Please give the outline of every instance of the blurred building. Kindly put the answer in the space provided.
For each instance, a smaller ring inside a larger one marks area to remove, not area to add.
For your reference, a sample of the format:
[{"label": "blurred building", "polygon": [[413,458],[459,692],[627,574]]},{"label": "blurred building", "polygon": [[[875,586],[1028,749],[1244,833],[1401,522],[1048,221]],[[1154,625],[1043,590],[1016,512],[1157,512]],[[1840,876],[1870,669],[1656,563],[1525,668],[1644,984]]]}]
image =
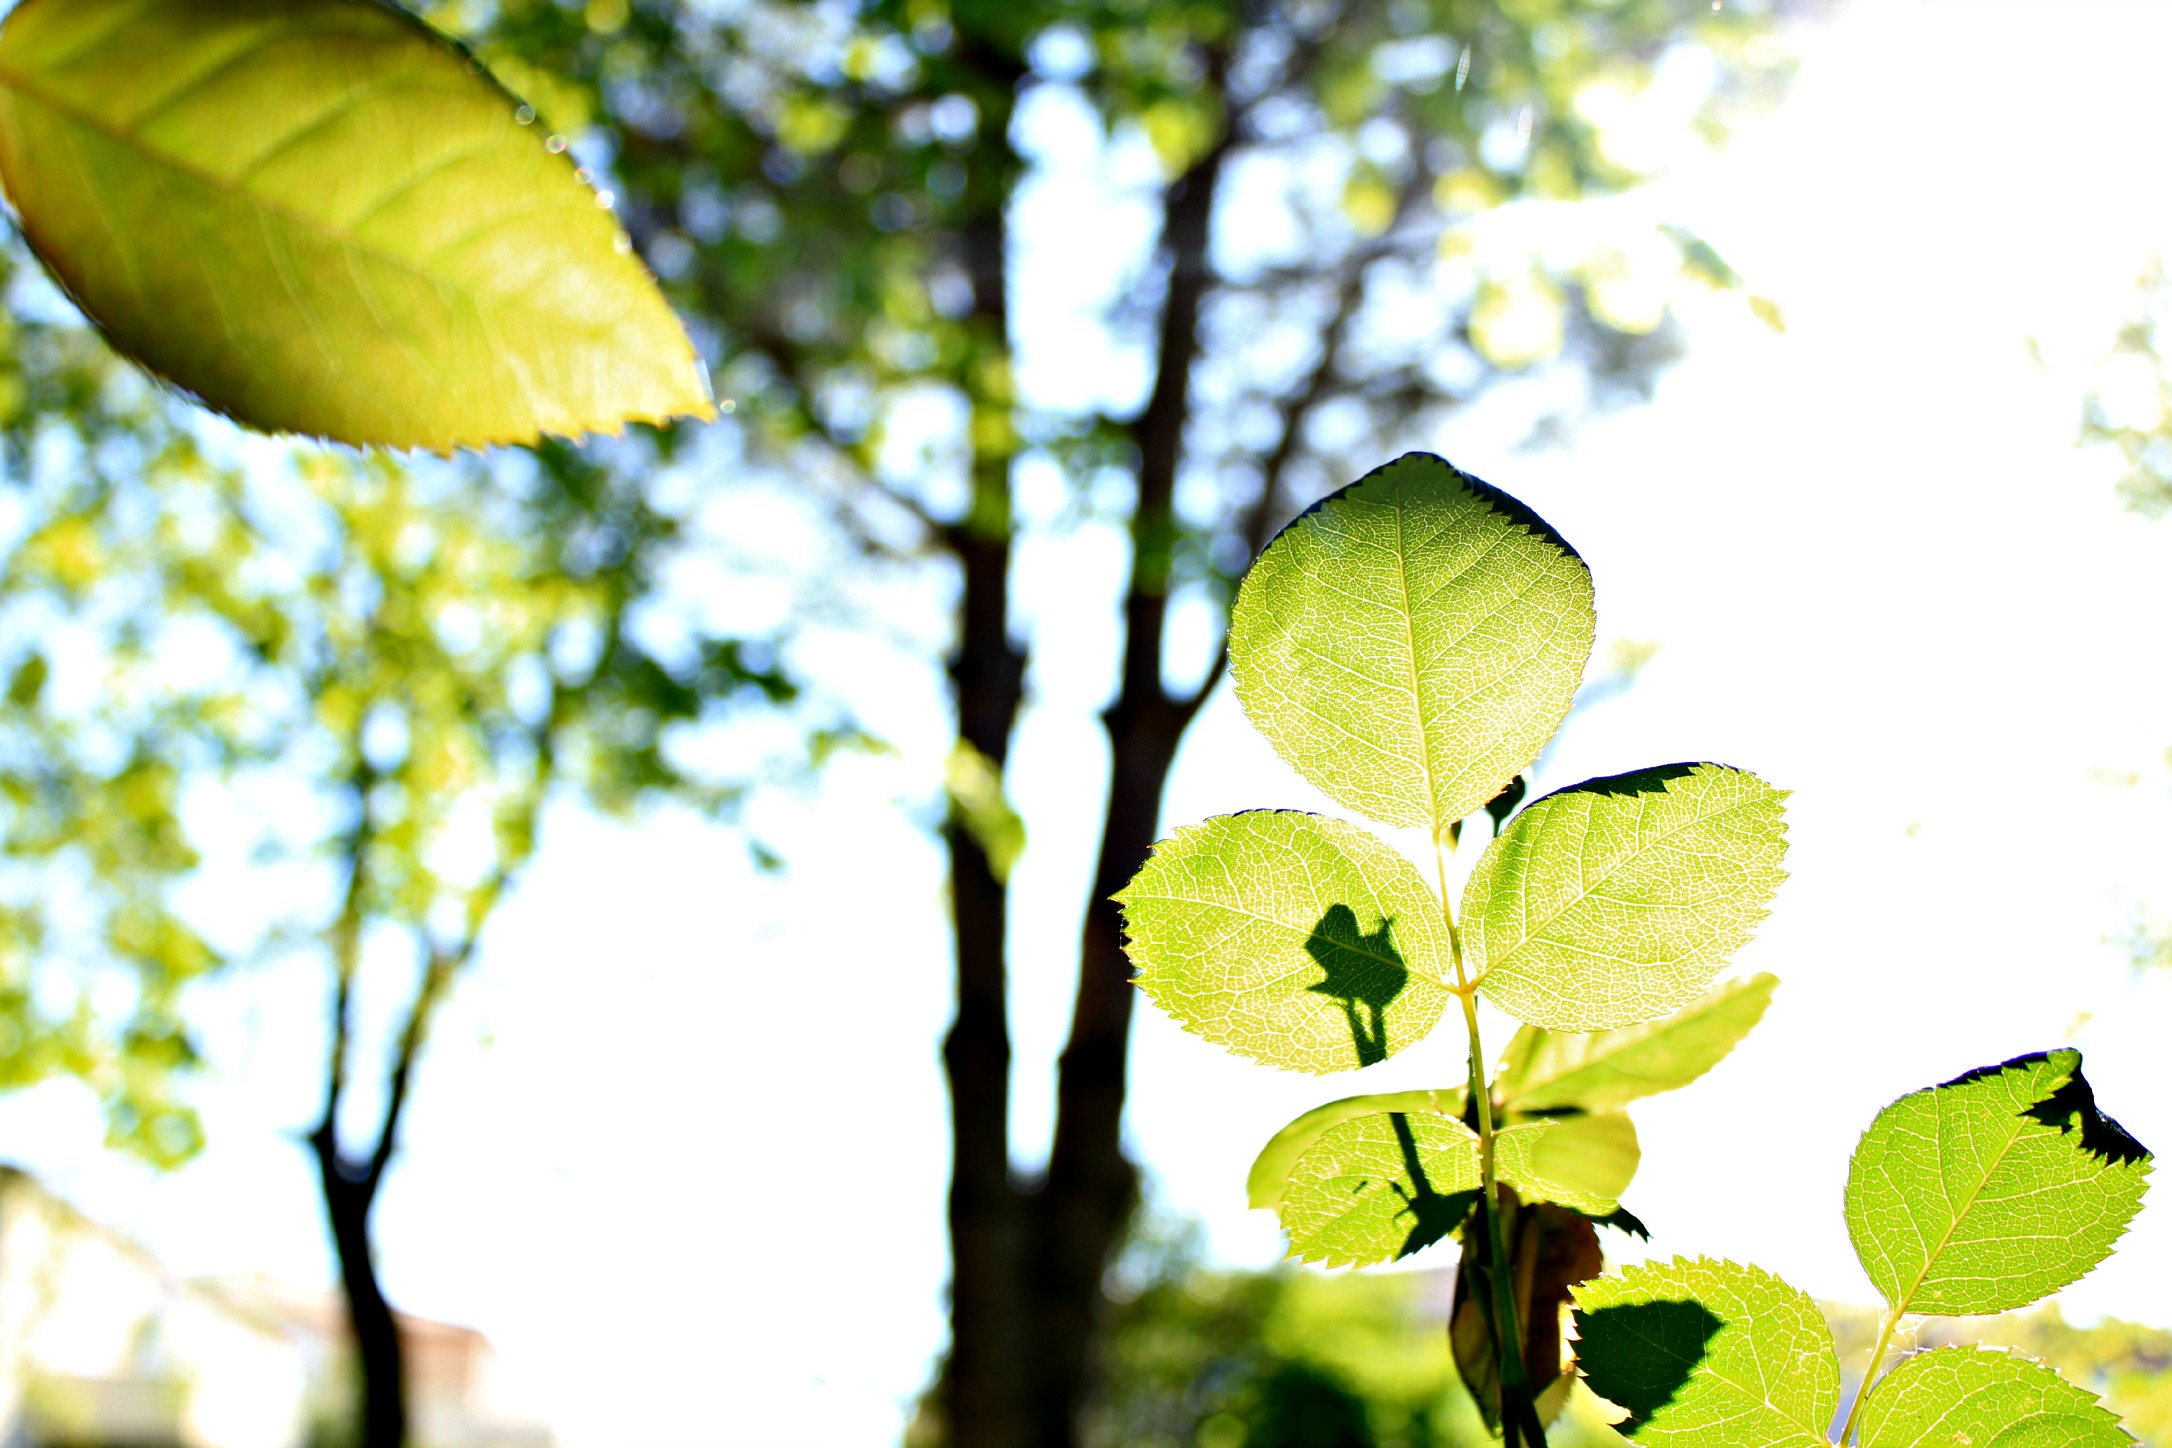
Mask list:
[{"label": "blurred building", "polygon": [[[341,1314],[335,1301],[255,1279],[189,1280],[172,1275],[141,1245],[90,1220],[19,1170],[0,1166],[0,1448],[335,1448],[352,1437],[340,1427],[349,1382]],[[404,1317],[415,1448],[552,1448],[544,1426],[506,1414],[495,1405],[493,1352],[484,1336],[470,1329]]]}]

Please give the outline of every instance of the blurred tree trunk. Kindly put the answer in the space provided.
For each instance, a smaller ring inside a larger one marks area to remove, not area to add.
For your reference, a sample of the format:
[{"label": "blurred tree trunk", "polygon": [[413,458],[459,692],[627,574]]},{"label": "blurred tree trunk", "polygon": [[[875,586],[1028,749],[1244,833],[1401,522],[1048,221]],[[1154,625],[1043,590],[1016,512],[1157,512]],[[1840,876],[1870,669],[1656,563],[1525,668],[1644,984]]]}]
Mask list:
[{"label": "blurred tree trunk", "polygon": [[[1024,1208],[1011,1168],[1008,1107],[1010,1059],[1006,953],[1008,906],[1006,878],[955,807],[943,833],[949,856],[955,943],[956,1013],[942,1048],[950,1095],[954,1160],[949,1201],[952,1345],[941,1392],[953,1448],[1014,1448],[1025,1441],[1032,1384],[1021,1368],[1035,1334],[1035,1314],[1026,1294]],[[973,55],[982,102],[989,112],[986,148],[973,156],[967,192],[975,203],[960,228],[963,258],[973,297],[959,382],[973,406],[972,496],[966,516],[943,533],[960,572],[957,648],[950,665],[959,739],[1001,775],[1022,702],[1027,658],[1010,635],[1009,588],[1013,541],[1007,266],[1010,240],[1005,210],[1020,163],[1008,143],[1009,109],[1024,68],[1016,59],[982,49]]]},{"label": "blurred tree trunk", "polygon": [[[1137,1172],[1122,1149],[1121,1129],[1134,992],[1119,908],[1112,899],[1143,863],[1155,837],[1166,779],[1182,737],[1212,680],[1179,697],[1164,687],[1163,664],[1172,552],[1178,537],[1172,499],[1190,411],[1190,377],[1198,349],[1198,322],[1209,284],[1208,250],[1215,197],[1230,139],[1226,136],[1173,183],[1165,194],[1162,243],[1168,274],[1157,349],[1156,380],[1147,405],[1130,429],[1138,454],[1138,493],[1131,525],[1132,567],[1123,609],[1125,633],[1119,693],[1102,717],[1111,752],[1111,775],[1093,889],[1088,900],[1072,1024],[1058,1067],[1057,1118],[1047,1177],[1037,1197],[1032,1268],[1039,1356],[1031,1442],[1035,1448],[1068,1448],[1074,1443],[1103,1299],[1102,1280],[1137,1199]],[[1217,51],[1207,67],[1217,86],[1227,57]]]},{"label": "blurred tree trunk", "polygon": [[324,1203],[339,1264],[360,1392],[360,1448],[407,1448],[407,1425],[404,1357],[395,1317],[378,1281],[371,1249],[369,1219],[378,1185],[377,1175],[365,1169],[358,1172],[343,1158],[327,1122],[312,1135],[311,1144],[318,1163]]},{"label": "blurred tree trunk", "polygon": [[[1005,983],[1006,888],[972,834],[955,815],[945,832],[951,859],[959,1007],[945,1044],[956,1152],[951,1193],[952,1345],[941,1394],[951,1448],[1069,1448],[1075,1444],[1103,1302],[1103,1278],[1137,1199],[1137,1174],[1120,1141],[1133,995],[1115,894],[1143,862],[1154,838],[1165,783],[1181,738],[1212,681],[1179,695],[1165,687],[1162,668],[1175,523],[1173,497],[1187,426],[1200,311],[1209,287],[1207,252],[1217,187],[1229,144],[1226,137],[1167,188],[1161,246],[1168,269],[1152,395],[1129,431],[1138,453],[1138,496],[1131,523],[1132,565],[1123,606],[1125,633],[1119,693],[1102,718],[1111,753],[1111,774],[1070,1033],[1059,1064],[1056,1125],[1046,1176],[1024,1183],[1013,1174],[1008,1137],[1009,1048]],[[962,574],[959,647],[951,667],[961,740],[1001,769],[1022,701],[1025,660],[1007,630],[1010,539],[1008,457],[977,456],[973,514],[948,537]],[[1000,221],[982,217],[965,232],[977,310],[992,326],[1003,313]],[[1225,57],[1210,62],[1217,82]]]}]

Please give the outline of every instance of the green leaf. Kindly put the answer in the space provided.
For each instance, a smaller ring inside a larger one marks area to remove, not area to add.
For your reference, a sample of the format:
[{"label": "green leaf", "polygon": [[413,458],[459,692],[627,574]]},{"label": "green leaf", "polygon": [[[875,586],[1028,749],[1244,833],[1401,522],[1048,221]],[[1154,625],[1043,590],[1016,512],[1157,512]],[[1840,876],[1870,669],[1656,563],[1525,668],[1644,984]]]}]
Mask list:
[{"label": "green leaf", "polygon": [[1423,1112],[1385,1112],[1362,1116],[1332,1125],[1291,1165],[1278,1210],[1292,1259],[1332,1266],[1376,1265],[1406,1257],[1448,1236],[1461,1225],[1477,1198],[1480,1179],[1479,1143],[1476,1134],[1452,1117]]},{"label": "green leaf", "polygon": [[33,249],[117,348],[217,409],[251,426],[405,449],[520,442],[710,411],[692,347],[600,198],[518,113],[521,104],[422,23],[391,6],[352,0],[25,0],[0,28],[0,175]]},{"label": "green leaf", "polygon": [[1247,1178],[1248,1205],[1255,1209],[1272,1208],[1280,1202],[1292,1166],[1330,1127],[1358,1117],[1385,1112],[1428,1113],[1460,1118],[1468,1094],[1464,1087],[1352,1096],[1322,1105],[1297,1117],[1274,1135],[1258,1154]]},{"label": "green leaf", "polygon": [[1554,1117],[1506,1126],[1497,1135],[1498,1172],[1527,1202],[1551,1201],[1598,1219],[1614,1213],[1641,1160],[1634,1125],[1625,1113],[1605,1112]]},{"label": "green leaf", "polygon": [[945,767],[945,783],[953,815],[979,847],[996,882],[1005,884],[1027,845],[1026,827],[1005,793],[1001,767],[965,739],[955,741]]},{"label": "green leaf", "polygon": [[1859,1143],[1850,1164],[1844,1207],[1849,1233],[1867,1275],[1893,1308],[1907,1312],[1970,1315],[2016,1310],[2076,1280],[2104,1260],[2138,1208],[2150,1173],[2150,1153],[2096,1108],[2077,1050],[2063,1049],[2015,1059],[1900,1098],[1880,1112]]},{"label": "green leaf", "polygon": [[[1465,1092],[1444,1090],[1376,1094],[1329,1103],[1292,1121],[1263,1149],[1248,1179],[1249,1202],[1254,1208],[1280,1206],[1294,1255],[1302,1259],[1378,1263],[1409,1255],[1452,1231],[1470,1206],[1455,1194],[1475,1188],[1478,1157],[1472,1157],[1467,1178],[1459,1154],[1466,1136],[1475,1152],[1478,1138],[1460,1120]],[[1528,1122],[1504,1128],[1497,1136],[1497,1171],[1528,1202],[1553,1202],[1596,1218],[1613,1212],[1639,1161],[1634,1127],[1625,1115],[1608,1113]],[[1453,1132],[1436,1131],[1435,1118],[1454,1124]]]},{"label": "green leaf", "polygon": [[1213,818],[1160,843],[1133,881],[1120,893],[1136,984],[1188,1029],[1253,1059],[1279,1067],[1323,1073],[1374,1064],[1422,1037],[1436,1023],[1449,997],[1450,947],[1440,904],[1407,860],[1359,826],[1299,812],[1263,811]]},{"label": "green leaf", "polygon": [[1525,809],[1485,851],[1467,881],[1462,918],[1466,961],[1489,1000],[1523,1021],[1556,1030],[1585,1031],[1633,1025],[1681,1007],[1705,990],[1712,976],[1753,933],[1784,875],[1783,793],[1742,770],[1711,764],[1682,764],[1591,780],[1546,796]]},{"label": "green leaf", "polygon": [[1990,1441],[1988,1448],[2134,1448],[2134,1440],[2117,1425],[2108,1427],[2094,1419],[2075,1414],[2044,1414],[2024,1419],[1997,1433]]},{"label": "green leaf", "polygon": [[1612,1031],[1568,1034],[1525,1025],[1511,1041],[1495,1077],[1495,1091],[1505,1109],[1522,1113],[1566,1108],[1595,1111],[1621,1107],[1634,1100],[1687,1085],[1717,1065],[1760,1020],[1778,983],[1769,973],[1726,983],[1670,1016]]},{"label": "green leaf", "polygon": [[1949,1346],[1911,1356],[1877,1382],[1863,1408],[1859,1448],[1949,1448],[1956,1444],[2002,1445],[2006,1448],[2131,1448],[2132,1440],[2093,1395],[2071,1384],[2046,1365],[2001,1351]]},{"label": "green leaf", "polygon": [[1233,608],[1228,647],[1235,690],[1249,717],[1284,759],[1333,799],[1384,823],[1440,830],[1483,806],[1536,757],[1564,718],[1590,653],[1595,626],[1589,570],[1571,547],[1524,505],[1434,456],[1412,452],[1333,494],[1286,526],[1247,573]]},{"label": "green leaf", "polygon": [[1759,1268],[1721,1261],[1678,1258],[1666,1263],[1635,1266],[1574,1288],[1579,1364],[1594,1391],[1630,1412],[1618,1430],[1641,1444],[1678,1444],[1685,1448],[1783,1448],[1783,1444],[1824,1448],[1839,1398],[1839,1371],[1827,1325],[1809,1297]]}]

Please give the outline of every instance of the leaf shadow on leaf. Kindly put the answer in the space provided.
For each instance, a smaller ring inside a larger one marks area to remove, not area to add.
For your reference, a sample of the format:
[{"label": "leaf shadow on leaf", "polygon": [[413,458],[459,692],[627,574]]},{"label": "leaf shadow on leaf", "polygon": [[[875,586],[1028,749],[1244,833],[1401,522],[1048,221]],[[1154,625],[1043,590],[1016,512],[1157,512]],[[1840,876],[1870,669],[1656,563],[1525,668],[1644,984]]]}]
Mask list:
[{"label": "leaf shadow on leaf", "polygon": [[1384,1060],[1391,1051],[1386,1034],[1385,1011],[1407,985],[1410,974],[1391,938],[1393,920],[1384,920],[1376,933],[1365,934],[1352,907],[1338,902],[1327,909],[1306,940],[1305,949],[1324,972],[1323,979],[1306,990],[1336,999],[1346,1014],[1360,1068]]},{"label": "leaf shadow on leaf", "polygon": [[[2151,1153],[2115,1120],[2101,1113],[2095,1102],[2093,1090],[2077,1065],[2067,1081],[2044,1099],[2023,1110],[2022,1115],[2042,1125],[2059,1128],[2062,1133],[2079,1129],[2079,1146],[2085,1152],[2114,1165],[2125,1166],[2150,1159]],[[2033,1053],[1990,1067],[1976,1069],[1946,1084],[1956,1085],[2048,1059],[2048,1053]]]},{"label": "leaf shadow on leaf", "polygon": [[1692,1300],[1665,1300],[1607,1306],[1578,1313],[1579,1360],[1595,1391],[1631,1415],[1616,1430],[1631,1435],[1671,1402],[1701,1364],[1722,1323],[1703,1303]]},{"label": "leaf shadow on leaf", "polygon": [[1669,783],[1690,777],[1699,766],[1699,762],[1689,761],[1648,767],[1618,775],[1594,778],[1569,785],[1555,792],[1560,795],[1583,794],[1634,797],[1663,792]]},{"label": "leaf shadow on leaf", "polygon": [[1412,1224],[1395,1257],[1404,1259],[1449,1236],[1470,1213],[1480,1193],[1468,1190],[1443,1194],[1431,1187],[1406,1113],[1389,1113],[1411,1186],[1407,1190],[1399,1180],[1389,1185],[1404,1202],[1403,1213],[1411,1216]]}]

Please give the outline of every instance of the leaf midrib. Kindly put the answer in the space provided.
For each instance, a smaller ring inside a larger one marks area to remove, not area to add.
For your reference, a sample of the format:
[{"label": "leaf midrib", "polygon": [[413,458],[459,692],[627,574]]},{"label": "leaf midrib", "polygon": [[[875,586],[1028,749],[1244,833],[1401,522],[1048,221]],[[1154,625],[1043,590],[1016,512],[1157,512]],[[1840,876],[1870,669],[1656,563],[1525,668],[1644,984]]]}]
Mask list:
[{"label": "leaf midrib", "polygon": [[[1950,1243],[1952,1236],[1980,1196],[1991,1177],[2001,1165],[2021,1138],[2021,1129],[2016,1125],[2010,1127],[2005,1141],[1992,1161],[1969,1191],[1963,1204],[1955,1211],[1935,1247],[1927,1254],[1914,1280],[1898,1302],[1892,1304],[1894,1311],[1905,1313],[1920,1290],[1932,1267]],[[1939,1147],[1943,1149],[1946,1122],[1936,1115],[1937,1106],[1934,1100],[1932,1106],[1939,1133]]]}]

